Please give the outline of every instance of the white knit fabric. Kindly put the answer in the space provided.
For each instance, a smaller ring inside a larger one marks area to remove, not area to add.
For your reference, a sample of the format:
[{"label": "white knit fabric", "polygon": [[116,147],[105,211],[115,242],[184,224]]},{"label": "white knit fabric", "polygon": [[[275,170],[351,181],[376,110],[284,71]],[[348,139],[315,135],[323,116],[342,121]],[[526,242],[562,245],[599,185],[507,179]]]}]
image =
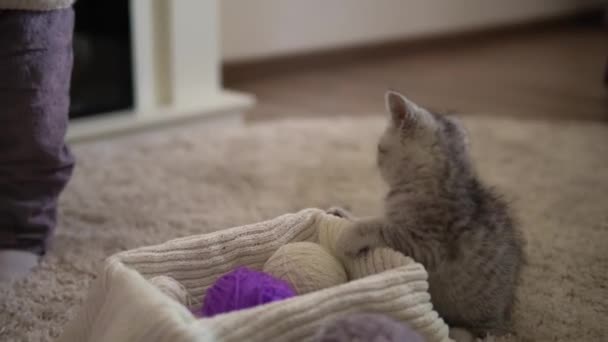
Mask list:
[{"label": "white knit fabric", "polygon": [[76,0],[0,0],[0,9],[26,10],[37,11],[42,11],[55,10],[70,7]]},{"label": "white knit fabric", "polygon": [[201,319],[195,318],[186,307],[171,298],[147,280],[160,276],[167,276],[179,282],[196,302],[189,309],[198,309],[207,288],[220,276],[238,266],[246,266],[260,270],[267,259],[281,246],[289,242],[318,240],[317,227],[329,218],[322,210],[308,209],[298,213],[284,215],[265,222],[170,241],[162,244],[120,253],[108,259],[81,310],[67,326],[59,342],[82,341],[98,342],[145,341],[210,342],[255,341],[310,341],[323,320],[329,320],[344,314],[359,312],[382,313],[409,324],[430,342],[449,341],[447,326],[432,308],[428,291],[427,274],[423,266],[414,262],[374,275],[364,277],[341,285],[261,306]]}]

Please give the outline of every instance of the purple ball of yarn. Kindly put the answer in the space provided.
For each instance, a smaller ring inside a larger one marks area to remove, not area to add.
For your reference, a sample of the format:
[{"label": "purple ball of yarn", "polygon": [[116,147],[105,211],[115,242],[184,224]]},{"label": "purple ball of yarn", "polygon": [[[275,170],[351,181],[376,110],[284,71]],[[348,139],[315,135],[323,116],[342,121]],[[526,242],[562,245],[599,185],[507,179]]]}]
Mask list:
[{"label": "purple ball of yarn", "polygon": [[221,277],[207,290],[202,309],[202,316],[209,317],[222,313],[253,307],[259,305],[284,299],[295,296],[295,292],[291,286],[286,282],[263,272],[256,271],[245,267],[239,267]]},{"label": "purple ball of yarn", "polygon": [[335,319],[320,327],[315,340],[317,342],[339,342],[362,341],[387,342],[424,342],[424,340],[420,335],[404,324],[384,315],[366,313],[368,314],[352,314]]}]

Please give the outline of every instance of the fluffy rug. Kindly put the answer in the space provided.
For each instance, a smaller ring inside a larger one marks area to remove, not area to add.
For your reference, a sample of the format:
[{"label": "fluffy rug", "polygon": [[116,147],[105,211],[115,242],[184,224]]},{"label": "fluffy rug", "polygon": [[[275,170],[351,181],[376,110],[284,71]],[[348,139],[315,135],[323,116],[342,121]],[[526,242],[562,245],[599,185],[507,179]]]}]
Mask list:
[{"label": "fluffy rug", "polygon": [[[384,125],[384,117],[373,116],[366,118],[333,118],[280,121],[226,129],[211,129],[199,126],[76,145],[74,149],[78,158],[78,168],[61,202],[61,225],[57,232],[53,250],[30,278],[16,283],[0,285],[0,341],[46,341],[58,335],[63,325],[83,298],[101,260],[116,252],[173,238],[262,220],[308,207],[347,206],[360,215],[378,213],[384,189],[374,167],[376,140]],[[470,116],[464,120],[471,133],[474,154],[480,172],[487,182],[496,186],[512,201],[528,241],[527,250],[529,261],[518,296],[519,304],[515,315],[518,340],[557,340],[600,341],[608,335],[608,251],[608,126],[590,123],[544,122]]]}]

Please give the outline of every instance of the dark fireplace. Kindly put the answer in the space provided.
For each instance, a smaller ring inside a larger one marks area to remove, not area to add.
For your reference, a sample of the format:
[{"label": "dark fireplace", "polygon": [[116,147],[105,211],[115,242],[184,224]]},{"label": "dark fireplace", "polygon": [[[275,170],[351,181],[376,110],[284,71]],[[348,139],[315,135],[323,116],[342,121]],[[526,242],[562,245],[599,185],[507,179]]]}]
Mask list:
[{"label": "dark fireplace", "polygon": [[129,0],[80,0],[75,3],[74,64],[71,86],[71,100],[70,119],[95,115],[107,112],[125,110],[133,108],[133,71],[131,53],[131,40],[129,6]]}]

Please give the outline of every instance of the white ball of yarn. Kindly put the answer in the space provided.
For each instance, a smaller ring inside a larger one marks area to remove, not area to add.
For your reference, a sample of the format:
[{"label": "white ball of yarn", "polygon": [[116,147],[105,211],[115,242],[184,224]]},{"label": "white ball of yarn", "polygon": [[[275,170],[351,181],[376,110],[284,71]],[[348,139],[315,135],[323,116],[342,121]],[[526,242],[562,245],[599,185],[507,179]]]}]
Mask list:
[{"label": "white ball of yarn", "polygon": [[287,244],[279,248],[267,261],[264,266],[263,270],[267,273],[284,280],[291,284],[295,291],[299,294],[303,294],[342,284],[347,282],[347,276],[343,265],[320,245],[312,242],[296,242]]},{"label": "white ball of yarn", "polygon": [[328,214],[321,216],[317,222],[317,239],[320,245],[327,249],[332,255],[337,255],[336,246],[337,241],[341,234],[352,226],[353,222],[349,220]]}]

